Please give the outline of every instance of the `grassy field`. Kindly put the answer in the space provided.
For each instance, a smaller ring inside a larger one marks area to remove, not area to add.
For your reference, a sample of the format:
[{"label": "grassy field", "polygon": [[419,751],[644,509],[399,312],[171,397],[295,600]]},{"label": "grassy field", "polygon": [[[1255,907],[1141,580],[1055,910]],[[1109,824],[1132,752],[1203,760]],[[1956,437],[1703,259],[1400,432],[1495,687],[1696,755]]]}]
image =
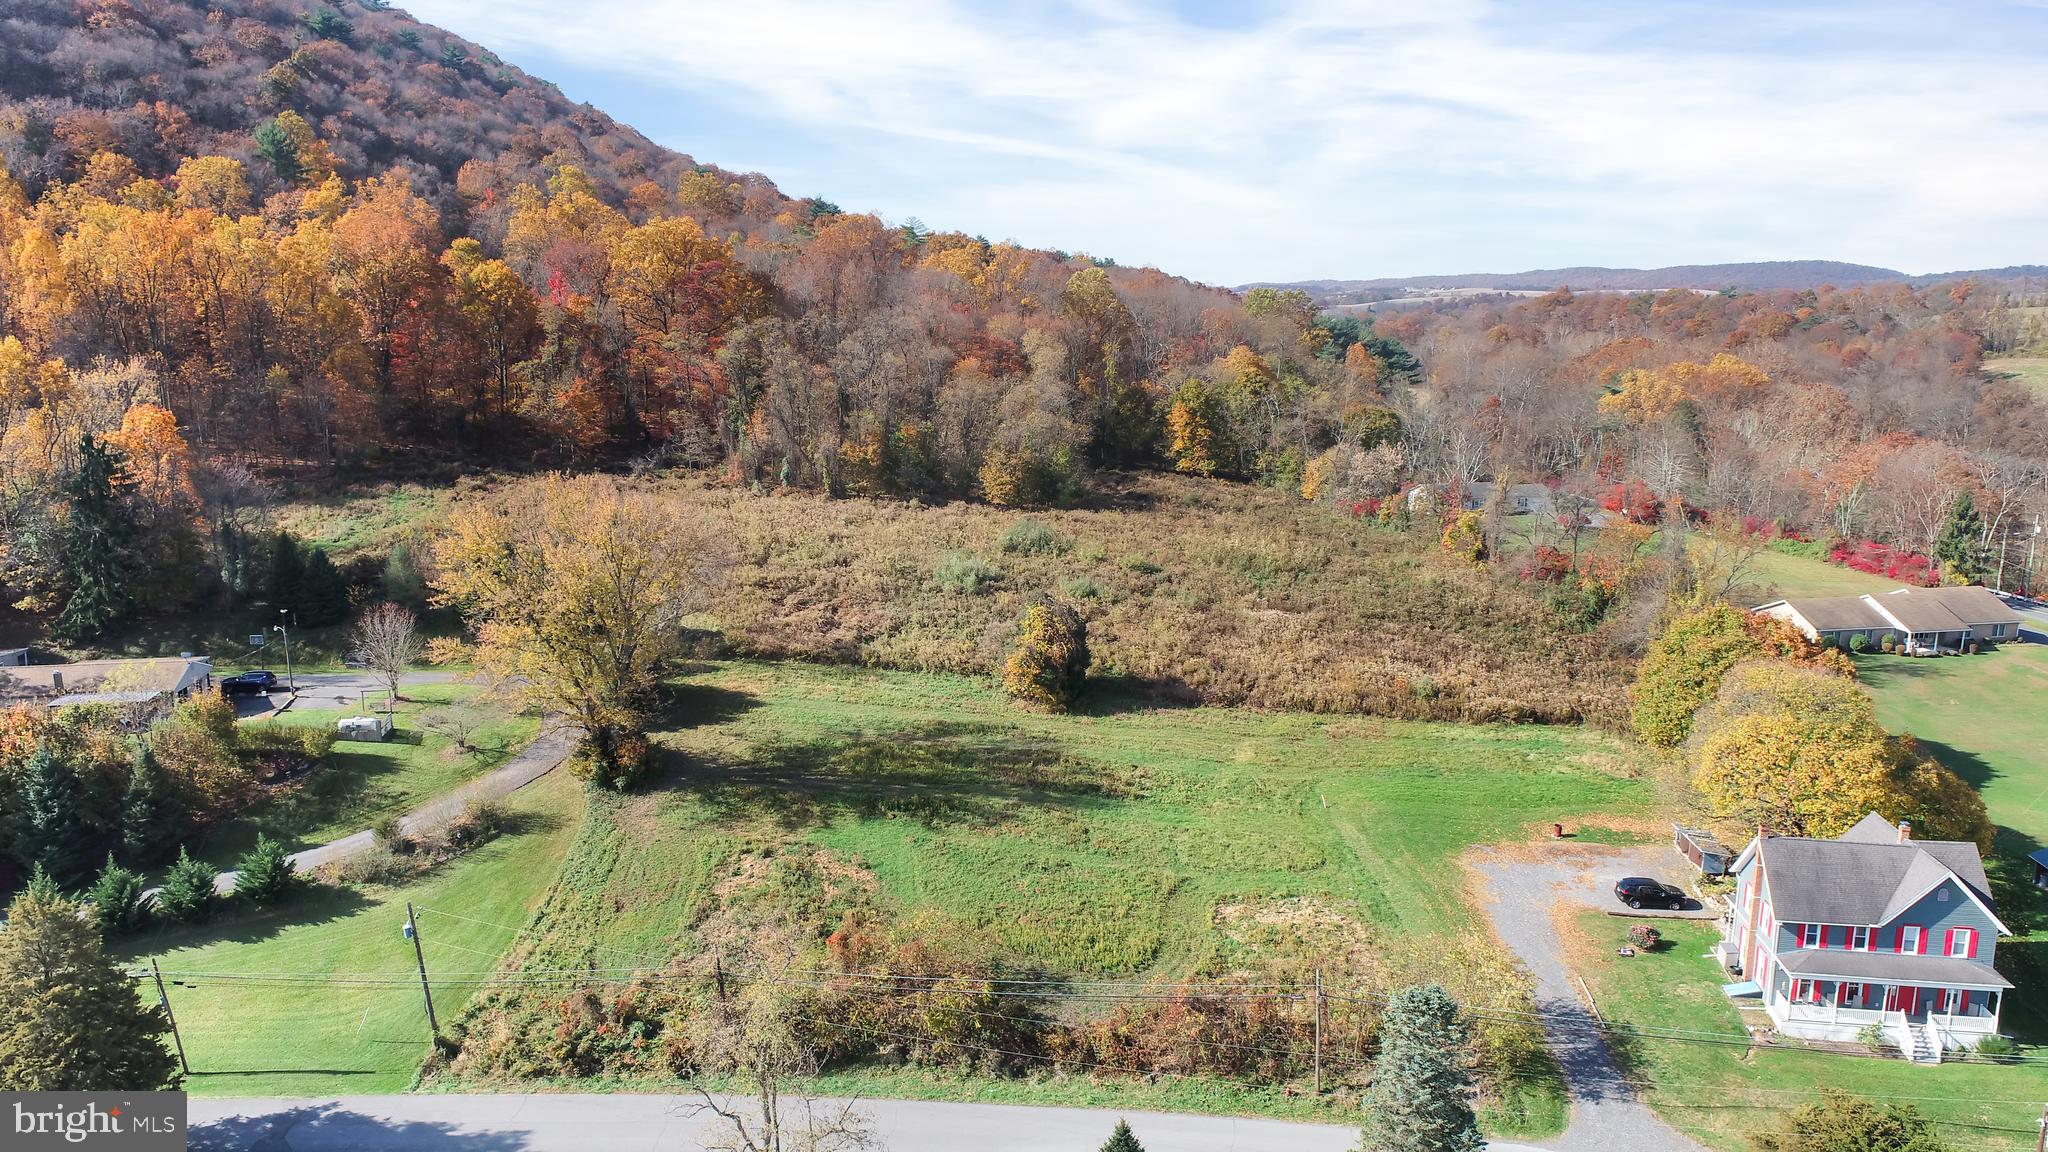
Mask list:
[{"label": "grassy field", "polygon": [[[1563,926],[1571,966],[1589,985],[1604,1018],[1646,1030],[1702,1034],[1691,1041],[1642,1037],[1615,1044],[1629,1073],[1648,1082],[1649,1102],[1673,1124],[1710,1147],[1733,1150],[1748,1147],[1748,1134],[1775,1121],[1774,1113],[1816,1097],[1822,1085],[1885,1099],[1911,1102],[1939,1123],[1943,1136],[1958,1150],[2030,1147],[2043,1098],[2048,1098],[2048,1069],[1949,1062],[1931,1069],[1902,1061],[1799,1050],[1750,1051],[1744,1046],[1741,1013],[1720,991],[1721,970],[1706,954],[1717,934],[1713,924],[1660,922],[1668,944],[1659,951],[1624,959],[1615,954],[1624,932],[1621,923],[1599,911],[1572,911]],[[1734,1038],[1734,1043],[1712,1043],[1710,1037]]]},{"label": "grassy field", "polygon": [[1989,376],[2007,376],[2015,378],[2029,385],[2038,392],[2048,394],[2048,357],[2007,357],[1985,360],[1981,368]]},{"label": "grassy field", "polygon": [[[1525,839],[1554,819],[1591,825],[1611,838],[1633,835],[1654,799],[1622,742],[1579,729],[1449,725],[1231,710],[1158,708],[1110,697],[1082,716],[1056,717],[1023,712],[983,681],[955,676],[735,662],[707,666],[678,684],[678,724],[661,738],[671,765],[665,780],[585,831],[523,957],[533,968],[657,964],[701,949],[694,932],[743,881],[776,861],[794,862],[845,890],[865,891],[894,918],[923,924],[926,936],[988,939],[997,955],[1061,976],[1176,978],[1229,970],[1265,932],[1294,922],[1341,923],[1375,963],[1396,964],[1398,955],[1435,952],[1428,942],[1475,934],[1477,924],[1456,859],[1471,844]],[[1080,1084],[1026,1081],[986,1090],[1042,1100],[1089,1100]],[[1519,1103],[1518,1130],[1553,1131],[1563,1119],[1556,1097]],[[868,1071],[872,1091],[932,1093],[931,1073]],[[1241,1111],[1244,1100],[1182,1093],[1177,1105]]]},{"label": "grassy field", "polygon": [[[155,957],[171,981],[170,998],[194,1072],[184,1088],[199,1095],[281,1095],[402,1091],[412,1082],[428,1050],[428,1033],[415,972],[412,946],[401,936],[406,901],[435,911],[421,915],[421,934],[443,1022],[458,1012],[475,985],[460,982],[490,970],[545,891],[575,834],[582,788],[564,773],[555,773],[514,794],[508,804],[515,817],[513,830],[419,881],[398,887],[316,888],[273,914],[233,917],[201,928],[170,930],[132,943],[125,958],[139,962]],[[375,985],[323,983],[314,976],[383,979]]]},{"label": "grassy field", "polygon": [[[327,760],[306,780],[266,796],[258,805],[208,838],[201,854],[223,868],[249,847],[258,833],[266,833],[295,849],[322,843],[371,827],[379,818],[404,812],[496,766],[531,741],[538,731],[537,718],[508,714],[483,698],[480,690],[463,684],[408,685],[398,711],[394,737],[386,743],[337,742]],[[346,713],[339,710],[293,708],[273,719],[251,723],[329,728]],[[434,729],[441,722],[461,723],[473,751],[462,750],[449,732]]]},{"label": "grassy field", "polygon": [[1752,564],[1746,582],[1779,597],[1823,597],[1886,593],[1901,587],[1897,581],[1832,564],[1820,559],[1797,556],[1767,549],[1758,555]]},{"label": "grassy field", "polygon": [[[743,655],[987,675],[1000,663],[1008,631],[1029,599],[1050,592],[1073,602],[1088,620],[1099,671],[1167,698],[1258,707],[1369,713],[1415,719],[1621,722],[1625,668],[1601,638],[1569,630],[1525,586],[1459,565],[1439,549],[1434,531],[1382,531],[1268,487],[1169,475],[1103,473],[1094,494],[1078,507],[1025,512],[962,501],[940,505],[720,487],[683,475],[649,481],[714,522],[733,547],[734,568],[705,617]],[[382,556],[399,543],[417,544],[450,508],[496,483],[486,476],[443,488],[390,486],[305,497],[279,506],[277,521],[345,558]],[[945,579],[949,567],[978,573],[968,587]]]}]

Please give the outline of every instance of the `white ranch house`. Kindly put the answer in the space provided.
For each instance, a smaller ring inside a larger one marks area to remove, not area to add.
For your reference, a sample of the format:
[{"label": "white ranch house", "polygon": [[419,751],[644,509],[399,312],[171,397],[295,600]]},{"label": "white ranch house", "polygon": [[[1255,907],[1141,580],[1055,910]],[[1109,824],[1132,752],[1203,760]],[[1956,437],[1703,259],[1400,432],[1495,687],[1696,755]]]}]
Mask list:
[{"label": "white ranch house", "polygon": [[1731,996],[1756,996],[1779,1030],[1791,1036],[1820,1041],[1855,1042],[1873,1024],[1909,1060],[1938,1063],[1944,1051],[1970,1048],[1998,1030],[2004,995],[2014,986],[1992,966],[1998,937],[2012,934],[1996,914],[1978,849],[1971,842],[1913,841],[1908,824],[1893,825],[1873,812],[1837,840],[1772,836],[1762,831],[1741,853],[1732,870],[1738,882],[1718,952],[1724,965],[1745,979],[1726,988]]},{"label": "white ranch house", "polygon": [[2018,640],[2022,618],[1995,594],[1980,586],[1900,589],[1888,594],[1822,598],[1782,599],[1757,606],[1753,611],[1789,622],[1811,640],[1848,647],[1858,635],[1875,649],[1887,633],[1914,655],[1961,651],[1969,643],[1991,644]]}]

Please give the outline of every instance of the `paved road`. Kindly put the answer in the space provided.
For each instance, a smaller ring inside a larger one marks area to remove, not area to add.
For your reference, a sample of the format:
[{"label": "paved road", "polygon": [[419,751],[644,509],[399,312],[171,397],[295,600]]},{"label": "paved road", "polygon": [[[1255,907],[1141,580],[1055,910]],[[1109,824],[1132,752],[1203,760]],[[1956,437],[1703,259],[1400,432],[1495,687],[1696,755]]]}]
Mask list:
[{"label": "paved road", "polygon": [[1562,899],[1605,910],[1613,907],[1612,883],[1623,875],[1671,876],[1677,872],[1678,858],[1668,849],[1613,849],[1560,845],[1535,860],[1499,856],[1481,859],[1479,869],[1492,890],[1487,912],[1498,934],[1529,969],[1535,981],[1536,1008],[1545,1015],[1546,1041],[1565,1074],[1573,1105],[1567,1131],[1552,1146],[1560,1152],[1608,1152],[1619,1148],[1703,1152],[1701,1147],[1660,1120],[1625,1081],[1562,959],[1562,947],[1551,913]]},{"label": "paved road", "polygon": [[[533,1094],[529,1095],[428,1095],[344,1097],[321,1100],[192,1099],[190,1147],[199,1152],[393,1152],[400,1150],[464,1149],[468,1152],[698,1152],[716,1117],[693,1114],[694,1095]],[[1359,1140],[1356,1128],[1205,1116],[937,1102],[869,1100],[857,1103],[890,1152],[1089,1152],[1103,1144],[1120,1115],[1151,1152],[1350,1152]],[[1490,1144],[1498,1152],[1537,1152],[1520,1145]],[[819,1101],[825,1108],[844,1101]]]}]

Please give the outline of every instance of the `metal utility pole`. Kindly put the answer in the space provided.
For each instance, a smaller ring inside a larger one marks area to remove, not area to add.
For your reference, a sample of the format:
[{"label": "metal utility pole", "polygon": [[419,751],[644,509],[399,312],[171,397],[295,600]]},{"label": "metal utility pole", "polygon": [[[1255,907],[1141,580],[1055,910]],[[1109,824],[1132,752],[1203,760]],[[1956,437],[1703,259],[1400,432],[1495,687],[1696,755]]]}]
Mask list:
[{"label": "metal utility pole", "polygon": [[407,911],[406,934],[415,946],[416,959],[426,1012],[433,1038],[438,1041],[438,1026],[431,998],[431,991],[424,963],[422,942],[417,928],[416,919],[412,902],[407,902]]},{"label": "metal utility pole", "polygon": [[284,655],[287,667],[288,689],[295,694],[296,688],[292,663],[288,629],[286,623],[287,610],[280,608],[280,623],[273,629],[280,633],[283,638]]},{"label": "metal utility pole", "polygon": [[164,1010],[174,1036],[174,1042],[182,1074],[188,1076],[192,1074],[182,1043],[182,1039],[169,1002],[164,982],[156,958],[151,958],[151,971],[159,997],[160,1005]]},{"label": "metal utility pole", "polygon": [[1317,966],[1314,971],[1314,1042],[1313,1046],[1314,1092],[1319,1098],[1323,1091],[1322,1066],[1324,1003],[1321,968]]}]

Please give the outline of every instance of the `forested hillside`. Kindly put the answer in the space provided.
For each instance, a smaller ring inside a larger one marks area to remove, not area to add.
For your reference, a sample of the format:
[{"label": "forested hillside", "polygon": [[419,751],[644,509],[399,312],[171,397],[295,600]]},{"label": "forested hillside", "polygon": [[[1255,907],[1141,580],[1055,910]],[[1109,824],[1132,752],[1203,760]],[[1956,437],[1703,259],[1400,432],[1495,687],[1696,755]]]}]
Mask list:
[{"label": "forested hillside", "polygon": [[[1100,469],[1162,469],[1271,487],[1440,546],[1439,565],[1475,565],[1542,594],[1564,625],[1636,649],[1672,586],[1699,582],[1673,528],[1709,526],[1878,568],[2024,585],[2048,470],[2048,414],[2023,375],[1981,371],[1984,356],[2044,346],[2039,304],[2010,283],[1579,295],[1441,303],[1366,320],[1322,314],[1306,293],[1263,288],[1238,295],[1149,270],[857,214],[671,153],[460,40],[369,3],[15,3],[0,42],[0,567],[11,601],[79,641],[137,614],[250,606],[285,545],[254,539],[290,488],[542,466],[689,468],[721,484],[1028,507],[1101,501]],[[1555,495],[1547,514],[1521,518],[1488,481],[1545,485]],[[377,556],[348,572],[359,598],[377,593]]]}]

